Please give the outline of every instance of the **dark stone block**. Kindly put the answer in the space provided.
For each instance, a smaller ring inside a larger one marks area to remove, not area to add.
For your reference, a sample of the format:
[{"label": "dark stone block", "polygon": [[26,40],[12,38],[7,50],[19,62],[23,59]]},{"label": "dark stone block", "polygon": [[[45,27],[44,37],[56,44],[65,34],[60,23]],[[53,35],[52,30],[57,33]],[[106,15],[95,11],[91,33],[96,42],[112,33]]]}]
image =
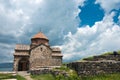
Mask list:
[{"label": "dark stone block", "polygon": [[[70,67],[69,66],[71,67],[71,65],[73,69],[74,68],[77,72],[79,76],[82,75],[95,75],[103,73],[113,73],[120,72],[120,62],[118,61],[94,61],[90,62],[92,61],[86,61],[88,62],[83,62],[73,63],[66,66]],[[75,65],[72,65],[73,64]]]}]

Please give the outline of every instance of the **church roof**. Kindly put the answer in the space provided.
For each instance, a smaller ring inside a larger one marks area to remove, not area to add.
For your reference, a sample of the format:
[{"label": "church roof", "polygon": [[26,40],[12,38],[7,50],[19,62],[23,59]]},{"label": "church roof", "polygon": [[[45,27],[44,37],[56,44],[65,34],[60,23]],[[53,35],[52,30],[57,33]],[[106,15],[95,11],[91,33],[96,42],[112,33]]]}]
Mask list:
[{"label": "church roof", "polygon": [[30,46],[29,45],[21,44],[17,44],[15,48],[15,50],[30,50]]},{"label": "church roof", "polygon": [[17,56],[29,56],[29,53],[24,51],[20,51],[22,52],[15,52],[14,55]]},{"label": "church roof", "polygon": [[52,51],[61,51],[59,47],[51,47]]},{"label": "church roof", "polygon": [[64,55],[60,54],[52,54],[52,56],[57,56],[62,57]]},{"label": "church roof", "polygon": [[45,39],[48,40],[48,38],[41,32],[40,32],[36,34],[32,37],[32,39],[39,38]]}]

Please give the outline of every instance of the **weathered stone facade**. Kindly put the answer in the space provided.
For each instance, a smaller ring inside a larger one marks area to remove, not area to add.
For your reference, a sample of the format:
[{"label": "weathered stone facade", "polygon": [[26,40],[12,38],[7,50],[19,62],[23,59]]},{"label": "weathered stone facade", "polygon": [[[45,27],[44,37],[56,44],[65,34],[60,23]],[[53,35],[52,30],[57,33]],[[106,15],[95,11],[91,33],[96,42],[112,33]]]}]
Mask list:
[{"label": "weathered stone facade", "polygon": [[91,59],[85,59],[85,61],[81,61],[69,63],[67,66],[74,69],[75,71],[76,69],[76,73],[77,72],[79,76],[84,75],[94,75],[99,74],[103,73],[101,74],[106,73],[116,73],[120,72],[120,55],[119,54],[117,55],[109,54],[111,55],[107,55],[95,56]]},{"label": "weathered stone facade", "polygon": [[49,42],[48,38],[42,33],[40,32],[34,36],[33,37],[31,40],[31,45],[29,45],[17,44],[15,49],[14,58],[14,71],[19,71],[34,70],[38,70],[42,68],[48,68],[57,67],[61,66],[62,62],[62,56],[60,48],[56,47],[51,47],[49,46]]}]

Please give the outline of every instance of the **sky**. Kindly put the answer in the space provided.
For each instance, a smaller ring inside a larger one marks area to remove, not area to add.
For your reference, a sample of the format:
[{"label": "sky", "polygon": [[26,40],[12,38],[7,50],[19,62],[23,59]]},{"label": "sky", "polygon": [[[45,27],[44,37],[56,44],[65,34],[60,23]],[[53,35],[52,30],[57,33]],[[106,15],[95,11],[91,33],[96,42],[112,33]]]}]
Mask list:
[{"label": "sky", "polygon": [[51,47],[52,46],[56,46],[61,48],[63,56],[63,62],[66,62],[78,60],[87,57],[95,55],[99,55],[105,52],[111,51],[115,51],[120,50],[120,0],[0,0],[0,52],[0,63],[5,62],[13,62],[13,57],[14,49],[16,44],[30,44],[30,40],[32,36],[39,32],[40,30],[49,38]]}]

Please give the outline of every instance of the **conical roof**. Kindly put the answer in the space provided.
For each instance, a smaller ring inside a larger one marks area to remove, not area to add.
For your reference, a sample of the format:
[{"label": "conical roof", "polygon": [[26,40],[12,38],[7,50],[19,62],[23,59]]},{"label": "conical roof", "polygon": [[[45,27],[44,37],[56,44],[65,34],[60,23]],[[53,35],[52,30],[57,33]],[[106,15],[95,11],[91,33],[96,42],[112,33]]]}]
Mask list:
[{"label": "conical roof", "polygon": [[32,37],[32,39],[39,38],[48,40],[48,38],[41,32],[40,32],[36,34]]}]

